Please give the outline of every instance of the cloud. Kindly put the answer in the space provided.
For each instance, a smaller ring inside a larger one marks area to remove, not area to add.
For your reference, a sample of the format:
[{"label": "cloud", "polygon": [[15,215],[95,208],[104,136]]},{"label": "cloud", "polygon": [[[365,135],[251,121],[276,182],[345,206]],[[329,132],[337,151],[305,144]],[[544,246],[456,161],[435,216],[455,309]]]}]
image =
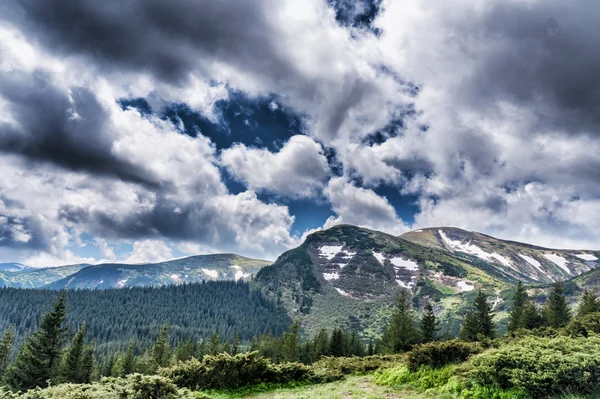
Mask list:
[{"label": "cloud", "polygon": [[325,225],[325,229],[335,224],[352,224],[377,230],[381,230],[393,234],[399,234],[407,231],[408,229],[404,223],[396,214],[395,210],[386,198],[378,196],[374,191],[356,186],[348,182],[342,177],[331,179],[326,190],[326,194],[331,202],[333,211],[338,215],[334,218],[330,218]]},{"label": "cloud", "polygon": [[235,145],[221,152],[221,162],[237,180],[244,182],[250,190],[263,190],[284,196],[295,197],[315,197],[323,187],[326,180],[329,175],[329,167],[321,146],[308,136],[298,135],[291,137],[278,152],[274,153],[266,149],[249,148],[242,144]]},{"label": "cloud", "polygon": [[172,249],[162,240],[155,240],[147,239],[134,242],[132,251],[128,255],[122,262],[132,264],[149,263],[155,263],[172,259],[173,255]]}]

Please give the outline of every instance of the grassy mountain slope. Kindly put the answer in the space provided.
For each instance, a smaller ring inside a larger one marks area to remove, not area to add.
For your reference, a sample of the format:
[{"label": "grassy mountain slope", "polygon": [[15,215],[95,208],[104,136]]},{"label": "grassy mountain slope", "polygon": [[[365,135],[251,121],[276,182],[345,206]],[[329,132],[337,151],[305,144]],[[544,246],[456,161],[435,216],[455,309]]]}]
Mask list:
[{"label": "grassy mountain slope", "polygon": [[466,231],[455,228],[442,227],[418,230],[403,234],[400,237],[414,243],[432,248],[447,250],[464,259],[473,258],[479,259],[491,264],[512,277],[530,283],[548,283],[570,279],[594,268],[600,265],[600,251],[586,251],[550,249],[517,242],[502,240],[479,233]]},{"label": "grassy mountain slope", "polygon": [[247,258],[233,254],[218,254],[216,255],[200,255],[158,263],[133,265],[123,264],[107,264],[95,265],[84,268],[59,280],[47,284],[42,288],[57,289],[67,288],[72,289],[100,289],[130,287],[157,286],[199,282],[207,280],[235,280],[246,279],[257,273],[262,268],[271,262]]}]

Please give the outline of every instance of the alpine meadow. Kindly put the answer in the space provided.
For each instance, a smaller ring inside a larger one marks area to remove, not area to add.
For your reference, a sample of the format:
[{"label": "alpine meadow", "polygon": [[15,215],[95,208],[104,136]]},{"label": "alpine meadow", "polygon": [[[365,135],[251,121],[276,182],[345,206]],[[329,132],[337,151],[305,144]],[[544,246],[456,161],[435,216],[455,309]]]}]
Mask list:
[{"label": "alpine meadow", "polygon": [[600,399],[600,13],[597,0],[103,0],[5,0],[0,3],[0,399]]}]

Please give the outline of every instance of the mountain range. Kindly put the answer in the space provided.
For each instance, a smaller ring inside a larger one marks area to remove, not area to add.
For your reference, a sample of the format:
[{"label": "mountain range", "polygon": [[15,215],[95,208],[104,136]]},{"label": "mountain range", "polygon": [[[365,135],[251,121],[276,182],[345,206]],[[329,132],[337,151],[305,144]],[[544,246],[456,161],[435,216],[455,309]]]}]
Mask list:
[{"label": "mountain range", "polygon": [[410,289],[415,307],[419,309],[431,302],[442,322],[442,333],[450,336],[457,333],[460,321],[478,289],[482,289],[490,296],[501,330],[505,323],[513,285],[519,281],[525,282],[541,301],[549,284],[563,280],[574,302],[583,287],[600,287],[600,251],[551,249],[518,242],[503,240],[479,233],[448,227],[421,229],[397,236],[348,225],[340,225],[310,235],[299,247],[285,252],[274,262],[247,258],[234,254],[200,255],[158,263],[133,265],[116,263],[96,265],[83,264],[39,269],[15,263],[0,264],[0,286],[24,288],[67,289],[100,289],[181,284],[211,280],[250,280],[254,286],[284,305],[290,316],[299,321],[307,334],[315,334],[321,327],[342,326],[358,331],[365,337],[378,337],[389,319],[396,296],[401,289]]}]

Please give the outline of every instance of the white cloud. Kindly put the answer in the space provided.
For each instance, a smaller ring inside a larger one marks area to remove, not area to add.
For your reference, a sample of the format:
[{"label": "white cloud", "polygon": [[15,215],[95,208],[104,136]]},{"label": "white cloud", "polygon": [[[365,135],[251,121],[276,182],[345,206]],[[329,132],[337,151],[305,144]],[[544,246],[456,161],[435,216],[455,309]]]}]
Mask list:
[{"label": "white cloud", "polygon": [[155,263],[172,259],[173,255],[172,249],[162,240],[145,239],[145,240],[134,241],[132,250],[123,261],[125,263],[131,264],[150,263]]},{"label": "white cloud", "polygon": [[256,190],[266,190],[280,195],[294,197],[313,197],[323,188],[325,181],[329,174],[329,168],[321,146],[308,136],[298,135],[291,137],[278,152],[274,153],[266,149],[249,148],[242,144],[238,144],[221,152],[221,161],[233,175],[237,179],[246,183],[249,189]]}]

